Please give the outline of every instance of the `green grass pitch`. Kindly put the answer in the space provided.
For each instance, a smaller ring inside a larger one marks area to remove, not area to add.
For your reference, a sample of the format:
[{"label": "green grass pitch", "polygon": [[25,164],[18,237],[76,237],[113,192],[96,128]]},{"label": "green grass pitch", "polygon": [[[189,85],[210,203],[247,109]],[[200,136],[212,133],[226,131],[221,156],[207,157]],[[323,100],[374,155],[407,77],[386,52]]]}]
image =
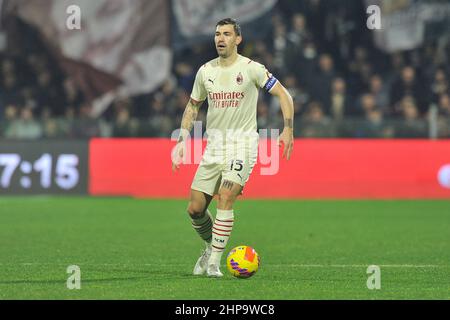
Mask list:
[{"label": "green grass pitch", "polygon": [[[1,197],[0,202],[0,299],[264,299],[450,299],[450,201],[303,201],[239,200],[235,208],[235,226],[227,249],[242,244],[253,246],[262,258],[261,268],[255,276],[247,280],[233,278],[226,270],[224,253],[222,270],[226,276],[220,279],[191,276],[192,268],[204,245],[192,229],[185,209],[188,202],[180,200],[141,200],[125,198],[103,198]],[[81,290],[69,290],[66,286],[68,265],[78,265],[81,270]],[[368,265],[379,265],[381,272],[381,290],[367,289]]]}]

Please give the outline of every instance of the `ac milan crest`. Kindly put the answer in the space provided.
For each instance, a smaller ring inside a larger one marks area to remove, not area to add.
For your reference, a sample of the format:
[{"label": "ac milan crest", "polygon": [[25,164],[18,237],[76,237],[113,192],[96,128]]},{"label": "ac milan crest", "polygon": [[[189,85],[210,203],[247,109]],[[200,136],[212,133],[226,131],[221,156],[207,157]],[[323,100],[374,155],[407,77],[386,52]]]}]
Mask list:
[{"label": "ac milan crest", "polygon": [[240,85],[243,83],[243,77],[241,73],[239,73],[236,79],[237,84]]}]

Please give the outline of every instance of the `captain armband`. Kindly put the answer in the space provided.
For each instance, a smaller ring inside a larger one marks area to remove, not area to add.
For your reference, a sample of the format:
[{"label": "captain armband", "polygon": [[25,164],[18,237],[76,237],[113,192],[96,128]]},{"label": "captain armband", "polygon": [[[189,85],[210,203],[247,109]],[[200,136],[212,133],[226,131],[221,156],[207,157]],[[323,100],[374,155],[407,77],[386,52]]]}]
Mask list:
[{"label": "captain armband", "polygon": [[264,87],[264,89],[268,92],[270,92],[275,85],[278,81],[274,76],[271,76],[267,82],[266,83]]}]

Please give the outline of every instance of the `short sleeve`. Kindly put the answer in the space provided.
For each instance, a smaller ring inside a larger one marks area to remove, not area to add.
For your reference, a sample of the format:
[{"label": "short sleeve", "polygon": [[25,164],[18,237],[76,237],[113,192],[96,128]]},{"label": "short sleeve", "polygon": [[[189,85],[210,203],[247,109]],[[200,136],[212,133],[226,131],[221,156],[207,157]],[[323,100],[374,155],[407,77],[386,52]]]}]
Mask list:
[{"label": "short sleeve", "polygon": [[204,85],[202,71],[203,70],[199,69],[196,75],[191,95],[191,99],[192,99],[198,102],[201,102],[205,100],[207,96],[207,93]]},{"label": "short sleeve", "polygon": [[270,91],[276,83],[277,79],[267,70],[265,66],[259,63],[253,63],[252,70],[253,68],[252,73],[253,73],[255,82],[258,87],[263,88],[267,91],[270,92]]}]

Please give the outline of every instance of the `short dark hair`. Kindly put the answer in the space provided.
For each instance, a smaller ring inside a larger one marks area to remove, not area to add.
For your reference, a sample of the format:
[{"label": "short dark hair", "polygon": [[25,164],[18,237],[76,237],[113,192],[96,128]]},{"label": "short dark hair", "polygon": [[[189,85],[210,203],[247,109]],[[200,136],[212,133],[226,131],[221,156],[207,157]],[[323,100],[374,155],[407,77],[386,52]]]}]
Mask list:
[{"label": "short dark hair", "polygon": [[233,25],[234,29],[235,32],[237,36],[241,36],[241,28],[239,24],[235,19],[231,18],[226,18],[221,20],[216,24],[216,28],[218,26],[229,25]]}]

